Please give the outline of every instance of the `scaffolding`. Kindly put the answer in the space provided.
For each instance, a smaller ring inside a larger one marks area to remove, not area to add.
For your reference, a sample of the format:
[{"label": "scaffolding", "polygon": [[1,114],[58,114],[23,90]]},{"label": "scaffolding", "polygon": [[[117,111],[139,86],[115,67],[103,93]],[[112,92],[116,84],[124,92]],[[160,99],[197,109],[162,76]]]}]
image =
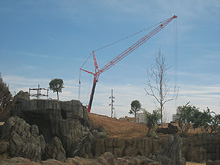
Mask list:
[{"label": "scaffolding", "polygon": [[[40,88],[40,85],[38,85],[38,88],[29,88],[29,95],[33,97],[37,97],[35,98],[40,99],[40,97],[45,96],[48,98],[48,93],[49,89],[47,88]],[[32,89],[33,91],[37,91],[37,93],[35,94],[31,94]],[[40,91],[43,91],[41,90],[46,91],[46,94],[44,94]]]}]

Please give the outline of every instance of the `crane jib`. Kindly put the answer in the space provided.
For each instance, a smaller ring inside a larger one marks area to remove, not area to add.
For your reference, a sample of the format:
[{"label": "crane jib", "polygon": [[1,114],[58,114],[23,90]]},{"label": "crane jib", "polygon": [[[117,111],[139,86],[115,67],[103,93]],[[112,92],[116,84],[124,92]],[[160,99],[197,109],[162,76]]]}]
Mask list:
[{"label": "crane jib", "polygon": [[169,18],[164,21],[163,21],[154,29],[146,35],[140,39],[132,45],[117,56],[112,60],[109,62],[99,70],[98,67],[97,61],[96,60],[94,51],[92,52],[93,56],[94,63],[95,67],[95,73],[93,73],[89,71],[85,70],[81,68],[79,69],[94,75],[94,78],[93,85],[91,93],[88,108],[89,113],[91,110],[93,100],[96,84],[98,80],[100,74],[109,69],[117,63],[127,56],[135,50],[142,45],[152,37],[160,31],[167,25],[175,18],[177,18],[177,16],[175,14],[173,17]]}]

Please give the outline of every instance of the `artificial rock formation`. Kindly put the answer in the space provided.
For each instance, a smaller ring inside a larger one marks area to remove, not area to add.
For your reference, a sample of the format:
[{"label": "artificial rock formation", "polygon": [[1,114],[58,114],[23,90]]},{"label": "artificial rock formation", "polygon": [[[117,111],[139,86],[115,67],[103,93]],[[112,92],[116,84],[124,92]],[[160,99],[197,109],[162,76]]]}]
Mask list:
[{"label": "artificial rock formation", "polygon": [[120,157],[127,156],[131,157],[139,155],[139,156],[143,156],[148,157],[148,156],[156,154],[159,149],[162,149],[164,141],[166,140],[162,139],[155,139],[151,138],[139,139],[127,139],[109,138],[104,138],[96,141],[95,146],[93,151],[96,157],[106,152],[110,152],[116,157]]},{"label": "artificial rock formation", "polygon": [[[30,159],[30,160],[39,162],[39,161],[52,158],[63,162],[66,160],[66,154],[61,142],[59,138],[55,137],[50,143],[51,144],[46,144],[43,136],[39,134],[38,126],[34,125],[30,125],[25,122],[24,120],[16,116],[14,117],[10,117],[3,126],[3,131],[1,137],[1,141],[0,145],[1,147],[0,151],[4,153],[9,153],[7,154],[11,157],[21,157]],[[9,146],[8,144],[4,141],[8,141]]]},{"label": "artificial rock formation", "polygon": [[59,138],[55,137],[54,137],[52,141],[51,141],[49,145],[48,143],[45,149],[44,159],[52,159],[50,158],[58,160],[62,162],[64,162],[66,158],[66,153],[61,142]]},{"label": "artificial rock formation", "polygon": [[22,98],[18,97],[16,100],[15,105],[12,111],[12,116],[18,116],[24,119],[28,123],[32,125],[34,124],[38,126],[40,133],[44,136],[46,143],[50,143],[54,137],[58,137],[61,141],[66,152],[68,157],[73,157],[73,155],[76,145],[82,137],[84,132],[88,132],[91,127],[91,125],[88,119],[88,112],[86,108],[82,106],[82,105],[79,101],[75,100],[63,102],[55,100],[30,100],[26,98]]},{"label": "artificial rock formation", "polygon": [[1,138],[6,141],[9,141],[9,146],[8,148],[10,157],[21,157],[28,158],[34,161],[40,161],[41,159],[42,153],[44,153],[46,144],[42,135],[40,137],[38,128],[35,124],[31,126],[28,124],[22,119],[16,116],[17,117],[12,117],[8,119],[6,123],[3,126],[2,136]]},{"label": "artificial rock formation", "polygon": [[185,159],[182,156],[182,145],[183,143],[181,137],[177,136],[173,137],[174,136],[170,136],[166,143],[164,145],[163,149],[157,154],[156,159],[158,161],[162,163],[162,164],[171,165],[185,165],[186,163]]}]

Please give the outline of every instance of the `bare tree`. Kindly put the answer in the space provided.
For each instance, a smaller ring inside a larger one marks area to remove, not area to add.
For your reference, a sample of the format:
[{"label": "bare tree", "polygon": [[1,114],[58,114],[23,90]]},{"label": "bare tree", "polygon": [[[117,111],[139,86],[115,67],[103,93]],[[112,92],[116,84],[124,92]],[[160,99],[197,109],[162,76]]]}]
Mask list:
[{"label": "bare tree", "polygon": [[148,74],[147,82],[146,84],[148,88],[149,89],[145,89],[146,93],[148,96],[152,96],[154,99],[155,104],[159,104],[159,109],[161,117],[161,125],[163,122],[163,112],[165,103],[166,103],[173,100],[177,98],[178,94],[178,90],[175,85],[172,94],[172,96],[170,96],[171,94],[169,84],[168,86],[169,79],[166,78],[166,75],[167,71],[169,68],[165,63],[165,58],[162,54],[160,49],[156,55],[155,62],[155,66],[153,66],[147,70]]}]

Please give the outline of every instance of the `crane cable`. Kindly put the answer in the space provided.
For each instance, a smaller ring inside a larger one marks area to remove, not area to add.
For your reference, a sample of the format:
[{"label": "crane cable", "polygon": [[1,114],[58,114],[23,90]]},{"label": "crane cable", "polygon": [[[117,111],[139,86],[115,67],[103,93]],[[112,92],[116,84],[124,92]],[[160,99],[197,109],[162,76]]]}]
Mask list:
[{"label": "crane cable", "polygon": [[81,69],[85,64],[91,56],[92,54],[91,52],[90,54],[86,60],[80,68],[79,73],[79,84],[78,95],[78,99],[80,102],[80,94],[81,90],[80,92],[81,86]]},{"label": "crane cable", "polygon": [[98,51],[105,48],[120,42],[124,40],[134,36],[147,30],[160,24],[166,21],[168,19],[164,20],[151,26],[137,32],[125,37],[111,43],[106,45],[94,50],[94,52]]},{"label": "crane cable", "polygon": [[[178,64],[179,66],[178,59],[179,61],[178,56],[178,33],[177,20],[174,20],[174,71],[175,69],[174,76],[174,95],[176,91],[177,96],[178,96],[179,89],[178,88],[178,66],[179,68]],[[175,100],[175,107],[177,110],[177,98]]]}]

